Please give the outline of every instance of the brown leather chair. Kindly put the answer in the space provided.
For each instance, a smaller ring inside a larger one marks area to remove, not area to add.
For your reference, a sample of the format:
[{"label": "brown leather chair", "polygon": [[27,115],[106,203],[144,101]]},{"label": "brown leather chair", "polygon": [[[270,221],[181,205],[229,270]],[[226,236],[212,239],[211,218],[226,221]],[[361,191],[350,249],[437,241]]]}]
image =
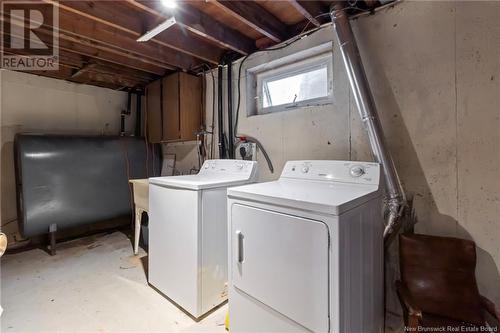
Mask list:
[{"label": "brown leather chair", "polygon": [[476,256],[475,242],[454,238],[411,234],[413,235],[400,235],[399,240],[401,281],[396,282],[397,291],[403,309],[407,331],[423,331],[423,328],[434,328],[446,331],[471,332],[480,331],[486,327],[499,327],[500,313],[492,302],[479,294],[475,276]]}]

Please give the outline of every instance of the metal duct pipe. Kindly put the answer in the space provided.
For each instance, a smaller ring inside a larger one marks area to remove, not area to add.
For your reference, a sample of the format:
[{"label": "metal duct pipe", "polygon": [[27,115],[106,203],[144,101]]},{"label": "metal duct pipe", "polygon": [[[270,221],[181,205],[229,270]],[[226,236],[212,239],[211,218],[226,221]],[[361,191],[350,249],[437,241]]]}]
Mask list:
[{"label": "metal duct pipe", "polygon": [[330,13],[334,28],[340,48],[354,97],[362,120],[368,133],[370,143],[373,154],[376,161],[381,164],[385,180],[387,196],[387,219],[384,234],[384,239],[391,235],[396,225],[406,203],[405,195],[399,178],[391,156],[387,148],[373,96],[370,89],[363,66],[355,38],[343,2],[338,1],[333,4]]}]

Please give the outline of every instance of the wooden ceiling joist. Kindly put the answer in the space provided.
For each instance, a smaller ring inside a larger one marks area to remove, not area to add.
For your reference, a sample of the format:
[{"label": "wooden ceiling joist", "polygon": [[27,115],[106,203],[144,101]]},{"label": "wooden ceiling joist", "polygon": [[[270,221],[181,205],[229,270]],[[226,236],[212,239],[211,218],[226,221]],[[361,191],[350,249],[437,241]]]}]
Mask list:
[{"label": "wooden ceiling joist", "polygon": [[[122,66],[128,70],[132,69],[144,72],[158,76],[164,76],[168,71],[162,66],[150,62],[144,61],[146,59],[137,59],[137,57],[132,55],[119,52],[109,52],[95,47],[87,42],[82,42],[74,38],[64,35],[59,40],[59,45],[58,45],[60,53],[65,51],[71,53],[82,56],[103,61],[117,65]],[[47,30],[41,29],[37,32],[37,35],[44,44],[52,46],[52,37]],[[21,36],[15,36],[19,38]],[[25,35],[24,38],[28,38]]]},{"label": "wooden ceiling joist", "polygon": [[95,43],[102,44],[108,47],[123,51],[127,53],[132,53],[140,57],[144,57],[171,68],[189,69],[200,64],[201,61],[189,55],[178,52],[172,52],[161,45],[150,43],[137,43],[135,35],[127,34],[120,30],[102,23],[83,16],[75,16],[61,10],[59,13],[59,32],[77,38],[89,40]]},{"label": "wooden ceiling joist", "polygon": [[[66,13],[59,13],[59,27],[58,31],[60,40],[65,40],[77,43],[101,50],[122,55],[147,63],[153,64],[166,69],[173,70],[177,68],[189,68],[194,67],[200,63],[193,58],[176,53],[171,53],[156,45],[141,45],[133,40],[125,37],[118,33],[110,27],[103,27],[99,22],[93,22],[88,19],[81,17],[72,17]],[[37,34],[41,35],[45,34],[51,38],[52,28],[45,25],[37,29]],[[16,20],[12,20],[16,25]]]},{"label": "wooden ceiling joist", "polygon": [[72,75],[73,78],[79,76],[88,71],[99,72],[108,74],[112,75],[121,76],[135,83],[135,85],[141,85],[152,81],[158,78],[157,76],[147,75],[146,77],[143,73],[135,71],[125,70],[123,68],[107,63],[95,62],[94,60],[90,60],[78,67],[76,71]]},{"label": "wooden ceiling joist", "polygon": [[70,52],[111,63],[122,66],[128,70],[133,69],[148,73],[154,74],[159,76],[163,76],[167,73],[166,69],[155,64],[140,61],[134,57],[130,57],[127,55],[110,52],[104,50],[98,49],[64,39],[59,40],[59,47],[60,51],[65,51]]},{"label": "wooden ceiling joist", "polygon": [[74,72],[68,79],[69,81],[81,83],[95,82],[99,82],[116,86],[130,88],[135,88],[144,85],[148,81],[140,81],[125,74],[119,74],[112,70],[110,70],[105,66],[100,65],[95,63],[90,63]]},{"label": "wooden ceiling joist", "polygon": [[[91,20],[120,31],[135,41],[139,37],[151,28],[148,21],[144,22],[140,15],[131,15],[126,11],[127,7],[123,6],[123,1],[67,1],[57,2],[53,0],[43,0],[48,3],[56,3],[62,11],[70,12],[77,15]],[[194,41],[187,36],[180,34],[173,36],[169,34],[159,34],[152,39],[146,44],[157,44],[167,48],[177,53],[183,53],[188,56],[194,57],[210,63],[217,64],[220,56],[221,52],[208,43],[200,41]]]},{"label": "wooden ceiling joist", "polygon": [[142,2],[135,0],[126,0],[128,4],[144,11],[161,19],[167,19],[173,15],[176,20],[176,24],[194,34],[206,39],[219,46],[225,48],[232,50],[244,55],[251,53],[255,50],[255,42],[239,32],[229,27],[223,25],[208,15],[193,7],[183,3],[175,12],[167,12],[163,6],[158,1],[150,2]]},{"label": "wooden ceiling joist", "polygon": [[[44,75],[48,72],[54,72],[50,76],[75,82],[84,83],[89,83],[92,81],[88,78],[91,76],[95,79],[99,79],[99,82],[113,84],[113,87],[117,86],[129,88],[142,87],[148,83],[158,78],[159,76],[149,74],[139,71],[128,69],[108,63],[95,63],[91,60],[85,59],[76,54],[60,50],[59,55],[59,70],[55,71],[29,71],[31,72]],[[17,55],[23,57],[29,57],[30,53],[23,50],[17,50],[15,53],[6,51],[5,53],[11,55]],[[71,73],[68,69],[72,69]],[[100,73],[105,75],[97,75]]]},{"label": "wooden ceiling joist", "polygon": [[[305,30],[320,26],[329,20],[328,13],[331,1],[327,0],[178,0],[177,9],[168,9],[158,0],[27,0],[52,4],[59,7],[59,24],[57,28],[43,25],[34,32],[44,44],[51,45],[53,32],[56,28],[59,35],[59,57],[60,69],[56,71],[34,71],[35,74],[115,89],[141,89],[149,83],[174,71],[196,71],[207,65],[211,67],[219,63],[227,51],[247,55],[259,49],[275,45]],[[173,16],[177,23],[145,42],[138,43],[136,39]],[[365,9],[378,6],[379,2],[367,0],[359,3]]]},{"label": "wooden ceiling joist", "polygon": [[275,42],[281,42],[289,37],[287,26],[273,15],[264,9],[255,2],[251,1],[232,1],[210,0],[210,3],[214,4],[224,11],[258,32],[271,39]]},{"label": "wooden ceiling joist", "polygon": [[81,17],[72,20],[60,13],[60,24],[59,31],[61,38],[66,38],[102,49],[111,51],[115,50],[124,54],[129,54],[132,58],[141,59],[141,61],[149,61],[167,69],[184,68],[188,69],[197,65],[199,62],[192,57],[187,56],[183,54],[169,52],[155,44],[142,45],[133,40],[122,35],[112,28],[105,28],[100,23],[94,22],[90,22],[86,19]]}]

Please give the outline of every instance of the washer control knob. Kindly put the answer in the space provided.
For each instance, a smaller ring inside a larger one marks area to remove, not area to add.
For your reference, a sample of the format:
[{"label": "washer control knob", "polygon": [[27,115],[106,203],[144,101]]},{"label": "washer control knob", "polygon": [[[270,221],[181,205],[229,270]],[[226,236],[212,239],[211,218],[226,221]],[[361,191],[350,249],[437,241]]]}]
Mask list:
[{"label": "washer control knob", "polygon": [[309,166],[305,165],[304,165],[301,170],[303,174],[304,173],[308,173],[309,171]]},{"label": "washer control knob", "polygon": [[236,167],[238,170],[242,170],[244,166],[243,163],[238,163],[237,165],[236,163]]},{"label": "washer control knob", "polygon": [[359,177],[365,174],[365,169],[361,166],[354,166],[350,168],[350,173],[352,177]]}]

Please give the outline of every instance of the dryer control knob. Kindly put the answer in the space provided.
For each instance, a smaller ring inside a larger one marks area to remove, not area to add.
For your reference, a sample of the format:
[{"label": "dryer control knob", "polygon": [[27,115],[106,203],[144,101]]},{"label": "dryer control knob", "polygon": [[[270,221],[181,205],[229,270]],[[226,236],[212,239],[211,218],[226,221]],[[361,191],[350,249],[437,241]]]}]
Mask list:
[{"label": "dryer control knob", "polygon": [[236,167],[238,170],[242,170],[244,166],[243,163],[238,163],[237,165],[236,163]]},{"label": "dryer control knob", "polygon": [[301,171],[303,172],[301,173],[308,173],[309,169],[309,166],[305,165],[303,166]]},{"label": "dryer control knob", "polygon": [[361,166],[354,166],[350,168],[350,173],[352,177],[359,177],[365,174],[365,171],[363,167]]}]

